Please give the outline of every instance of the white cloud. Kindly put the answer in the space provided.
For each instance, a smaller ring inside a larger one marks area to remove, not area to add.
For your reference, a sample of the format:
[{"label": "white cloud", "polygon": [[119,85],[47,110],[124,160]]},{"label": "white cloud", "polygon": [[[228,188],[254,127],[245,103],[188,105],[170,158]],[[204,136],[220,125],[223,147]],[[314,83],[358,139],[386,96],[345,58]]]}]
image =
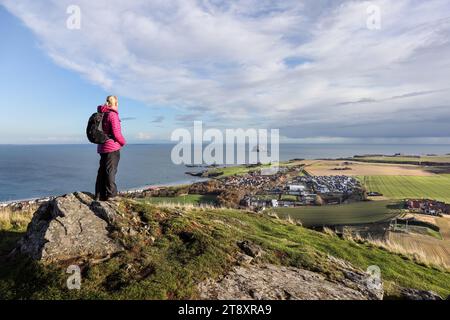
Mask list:
[{"label": "white cloud", "polygon": [[155,137],[150,133],[144,132],[139,132],[136,137],[139,140],[150,140]]},{"label": "white cloud", "polygon": [[[77,1],[82,13],[81,30],[67,30],[66,25],[66,9],[73,1],[0,0],[10,12],[17,16],[35,33],[43,48],[56,63],[79,74],[110,91],[155,105],[175,108],[188,115],[201,108],[202,113],[218,125],[237,126],[253,125],[278,127],[286,135],[293,138],[336,137],[348,138],[361,137],[438,137],[450,134],[450,129],[434,123],[450,119],[450,101],[448,79],[450,64],[450,5],[448,0],[304,1],[258,1],[254,0],[222,1],[203,0],[153,1],[136,0],[124,1]],[[366,29],[367,8],[370,3],[381,7],[382,29],[377,31]],[[414,94],[429,91],[426,95]]]}]

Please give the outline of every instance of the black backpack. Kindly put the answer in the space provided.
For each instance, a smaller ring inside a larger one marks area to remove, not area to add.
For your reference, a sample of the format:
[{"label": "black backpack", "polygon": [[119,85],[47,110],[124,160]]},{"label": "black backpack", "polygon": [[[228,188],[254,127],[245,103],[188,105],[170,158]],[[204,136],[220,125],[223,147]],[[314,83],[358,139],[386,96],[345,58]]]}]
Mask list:
[{"label": "black backpack", "polygon": [[87,137],[90,142],[96,144],[102,144],[106,142],[107,140],[111,138],[110,136],[106,134],[103,130],[103,120],[108,113],[95,112],[90,118],[89,117],[88,124],[86,130]]}]

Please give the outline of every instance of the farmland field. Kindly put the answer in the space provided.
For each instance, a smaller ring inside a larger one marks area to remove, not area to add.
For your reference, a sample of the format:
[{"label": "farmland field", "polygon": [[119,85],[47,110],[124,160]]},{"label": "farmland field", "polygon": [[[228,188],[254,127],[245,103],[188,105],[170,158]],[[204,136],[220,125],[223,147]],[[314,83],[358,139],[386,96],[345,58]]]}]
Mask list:
[{"label": "farmland field", "polygon": [[[250,173],[252,171],[259,171],[265,169],[280,167],[289,167],[299,165],[303,163],[302,161],[294,161],[290,162],[286,161],[284,162],[275,163],[269,164],[263,164],[252,166],[245,165],[241,165],[222,167],[212,168],[208,169],[208,174],[216,174],[221,173],[216,177],[227,177],[235,175],[242,175]],[[303,175],[300,171],[298,175]]]},{"label": "farmland field", "polygon": [[399,211],[389,208],[392,202],[388,201],[371,201],[369,202],[360,202],[344,205],[317,206],[311,207],[283,208],[277,208],[273,209],[280,218],[290,218],[301,221],[305,227],[332,225],[352,225],[378,222],[388,220],[399,214]]},{"label": "farmland field", "polygon": [[427,177],[423,176],[369,176],[359,177],[360,181],[365,185],[368,191],[379,192],[383,194],[386,197],[393,199],[416,198],[428,198],[446,202],[450,202],[450,177],[447,175],[435,175]]},{"label": "farmland field", "polygon": [[[384,175],[407,176],[432,176],[433,174],[420,166],[407,164],[370,163],[350,161],[320,160],[308,160],[304,161],[306,165],[305,169],[312,175],[325,176],[343,175],[354,176],[373,176],[371,175],[380,176]],[[347,170],[338,170],[343,168]]]},{"label": "farmland field", "polygon": [[215,174],[222,173],[217,177],[226,177],[236,175],[242,175],[247,174],[252,171],[258,171],[258,170],[270,168],[273,165],[267,164],[260,164],[262,165],[250,166],[246,165],[242,165],[223,167],[214,168],[208,169],[208,174]]},{"label": "farmland field", "polygon": [[450,155],[437,155],[435,156],[423,156],[417,157],[395,156],[396,157],[390,156],[373,156],[357,157],[351,158],[351,160],[362,161],[371,161],[391,163],[423,163],[421,162],[435,163],[450,164]]}]

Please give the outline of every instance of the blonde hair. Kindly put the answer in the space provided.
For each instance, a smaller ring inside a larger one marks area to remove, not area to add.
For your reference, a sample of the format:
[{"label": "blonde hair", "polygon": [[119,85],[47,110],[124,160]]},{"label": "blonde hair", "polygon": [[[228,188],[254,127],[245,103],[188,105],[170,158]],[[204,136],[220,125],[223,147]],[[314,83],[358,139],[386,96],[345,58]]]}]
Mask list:
[{"label": "blonde hair", "polygon": [[118,99],[117,96],[111,95],[109,97],[108,95],[106,99],[106,103],[108,106],[112,106],[113,104],[112,99],[114,99],[117,103]]}]

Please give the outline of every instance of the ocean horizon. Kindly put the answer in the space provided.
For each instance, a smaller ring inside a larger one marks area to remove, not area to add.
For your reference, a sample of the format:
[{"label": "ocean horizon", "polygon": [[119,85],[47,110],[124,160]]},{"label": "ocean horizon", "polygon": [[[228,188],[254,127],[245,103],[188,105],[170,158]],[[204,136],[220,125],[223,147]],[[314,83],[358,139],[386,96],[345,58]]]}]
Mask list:
[{"label": "ocean horizon", "polygon": [[[96,146],[91,144],[74,144],[14,145],[0,145],[0,202],[12,201],[39,198],[64,194],[76,191],[86,191],[93,192],[97,173],[99,157],[96,151]],[[148,186],[169,185],[193,183],[202,179],[186,175],[185,171],[193,171],[184,165],[176,165],[172,163],[170,156],[174,143],[152,143],[150,144],[129,144],[122,150],[117,179],[118,186],[121,191],[144,188]],[[289,144],[280,144],[280,162],[296,158],[310,159],[350,157],[359,154],[393,154],[397,153],[418,155],[435,154],[441,155],[450,153],[450,145],[438,144]]]}]

